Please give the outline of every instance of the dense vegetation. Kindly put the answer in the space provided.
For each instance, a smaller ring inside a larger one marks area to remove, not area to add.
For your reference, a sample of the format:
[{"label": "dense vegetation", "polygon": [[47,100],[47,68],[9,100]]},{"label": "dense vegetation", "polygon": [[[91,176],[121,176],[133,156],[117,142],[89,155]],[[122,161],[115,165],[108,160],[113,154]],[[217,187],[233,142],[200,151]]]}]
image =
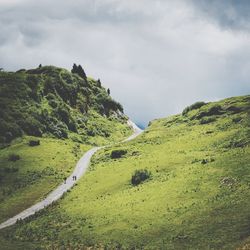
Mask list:
[{"label": "dense vegetation", "polygon": [[[88,247],[95,249],[225,249],[234,249],[250,242],[249,218],[250,196],[249,190],[250,186],[249,174],[250,166],[250,96],[244,96],[226,99],[216,103],[209,103],[190,109],[182,115],[177,115],[153,121],[143,134],[133,141],[110,148],[103,149],[94,156],[91,167],[75,188],[57,203],[31,218],[3,231],[0,240],[3,247],[19,249],[49,248],[74,249]],[[151,174],[150,178],[139,185],[131,185],[131,176],[139,169],[147,169]],[[120,157],[112,157],[113,151],[120,152],[127,152]]]},{"label": "dense vegetation", "polygon": [[72,73],[64,69],[51,66],[40,66],[36,69],[26,70],[23,69],[16,72],[0,72],[0,143],[10,143],[12,140],[25,134],[27,135],[40,137],[46,135],[52,136],[56,138],[66,138],[71,137],[80,142],[86,142],[89,136],[99,136],[105,138],[111,136],[112,132],[110,127],[104,124],[101,120],[105,118],[121,123],[126,123],[126,118],[123,114],[123,109],[121,105],[112,99],[106,89],[102,87],[100,80],[97,81],[87,77],[82,67],[73,65]]}]

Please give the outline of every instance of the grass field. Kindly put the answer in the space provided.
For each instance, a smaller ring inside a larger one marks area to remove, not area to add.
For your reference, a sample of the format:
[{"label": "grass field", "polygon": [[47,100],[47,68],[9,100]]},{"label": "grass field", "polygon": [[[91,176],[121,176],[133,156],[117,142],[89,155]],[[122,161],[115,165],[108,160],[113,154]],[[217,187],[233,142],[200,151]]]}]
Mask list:
[{"label": "grass field", "polygon": [[[68,140],[62,140],[47,138],[40,138],[40,145],[32,147],[28,145],[29,141],[33,137],[25,137],[21,139],[17,139],[11,146],[1,150],[0,159],[1,182],[0,201],[0,221],[2,222],[7,219],[35,203],[43,198],[60,183],[71,173],[76,163],[86,150],[87,151],[91,146],[89,145],[81,145]],[[20,156],[20,159],[16,161],[10,161],[9,156],[14,154]]]},{"label": "grass field", "polygon": [[[191,249],[235,249],[246,242],[250,234],[250,147],[250,113],[250,96],[226,99],[220,102],[207,104],[200,107],[192,107],[182,115],[178,115],[153,121],[143,134],[133,141],[102,150],[94,156],[90,169],[74,189],[61,200],[33,217],[1,232],[0,242],[6,249],[23,248],[29,249],[42,248],[76,249],[84,246],[88,246],[94,249]],[[148,169],[151,173],[150,178],[136,186],[131,185],[131,177],[137,169]],[[120,158],[114,160],[111,156],[112,150],[122,149],[126,153]]]}]

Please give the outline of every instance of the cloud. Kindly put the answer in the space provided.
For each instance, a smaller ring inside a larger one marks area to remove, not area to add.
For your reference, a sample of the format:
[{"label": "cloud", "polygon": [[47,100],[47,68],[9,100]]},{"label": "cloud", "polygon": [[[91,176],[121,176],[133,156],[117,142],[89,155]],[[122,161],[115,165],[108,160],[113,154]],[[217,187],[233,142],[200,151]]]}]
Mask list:
[{"label": "cloud", "polygon": [[[235,14],[231,14],[233,21],[232,26],[223,14],[219,15],[217,8],[228,13],[226,2],[216,5],[216,1],[210,6],[204,1],[184,1],[140,0],[136,1],[128,0],[100,0],[50,1],[46,0],[37,2],[32,0],[20,1],[0,2],[0,66],[8,70],[16,70],[20,68],[36,67],[39,63],[60,66],[70,69],[74,62],[79,63],[83,66],[87,74],[101,79],[104,85],[110,88],[112,96],[123,104],[126,112],[133,120],[145,125],[149,120],[182,111],[185,106],[199,100],[214,100],[225,97],[244,94],[248,94],[250,89],[249,79],[250,65],[250,34],[245,28],[249,25],[248,17],[242,7],[233,5],[233,0],[229,5]],[[244,12],[238,24],[235,15],[240,16],[241,11]]]},{"label": "cloud", "polygon": [[248,0],[240,0],[236,1],[232,0],[219,0],[221,1],[212,0],[208,1],[204,0],[192,0],[195,8],[201,12],[201,14],[206,16],[211,22],[215,22],[223,28],[232,29],[239,31],[243,30],[249,32],[250,24],[250,4]]}]

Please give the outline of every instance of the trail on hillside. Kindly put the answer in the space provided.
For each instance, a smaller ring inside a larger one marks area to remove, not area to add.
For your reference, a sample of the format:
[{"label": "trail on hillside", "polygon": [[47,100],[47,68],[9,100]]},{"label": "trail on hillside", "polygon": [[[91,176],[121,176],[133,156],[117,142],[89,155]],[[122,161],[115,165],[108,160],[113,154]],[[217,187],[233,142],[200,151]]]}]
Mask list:
[{"label": "trail on hillside", "polygon": [[[95,147],[86,152],[83,156],[78,162],[73,172],[66,180],[66,181],[61,184],[46,197],[46,198],[27,209],[23,211],[15,216],[0,224],[0,229],[1,229],[5,228],[14,224],[19,220],[25,219],[26,218],[45,208],[53,202],[57,200],[62,197],[63,194],[72,188],[77,181],[83,176],[87,169],[89,165],[92,156],[99,150],[107,146],[102,146],[103,147]],[[136,124],[129,120],[128,121],[128,125],[133,128],[134,133],[131,136],[121,142],[126,142],[131,140],[135,138],[143,132]],[[73,176],[75,176],[77,180],[73,180]],[[112,146],[113,145],[108,145],[108,146]]]}]

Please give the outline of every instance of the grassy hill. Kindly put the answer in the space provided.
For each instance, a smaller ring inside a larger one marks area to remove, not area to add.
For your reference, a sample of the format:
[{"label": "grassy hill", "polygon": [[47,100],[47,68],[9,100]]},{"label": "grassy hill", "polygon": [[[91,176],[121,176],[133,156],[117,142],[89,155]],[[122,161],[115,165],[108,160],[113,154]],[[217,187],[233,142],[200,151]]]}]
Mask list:
[{"label": "grassy hill", "polygon": [[[0,72],[0,143],[7,144],[17,137],[24,135],[37,136],[46,136],[63,139],[68,138],[78,142],[91,143],[95,143],[99,140],[99,144],[124,136],[122,132],[126,132],[127,126],[122,127],[121,124],[126,124],[127,119],[120,104],[112,99],[106,89],[101,85],[101,81],[90,78],[84,77],[76,73],[72,73],[65,69],[59,68],[52,66],[42,66],[38,68],[29,70],[20,70],[16,72]],[[91,137],[95,137],[94,141]]]},{"label": "grassy hill", "polygon": [[108,92],[102,85],[100,80],[95,80],[77,72],[51,66],[41,66],[35,69],[13,72],[0,71],[0,222],[9,218],[43,198],[70,174],[83,153],[95,145],[100,145],[123,139],[133,132],[127,125],[127,118],[123,113],[123,107],[111,98]]},{"label": "grassy hill", "polygon": [[[104,249],[232,249],[245,245],[250,234],[250,174],[250,95],[239,97],[235,97],[212,103],[196,103],[186,108],[182,114],[152,121],[144,133],[133,141],[110,148],[106,148],[100,151],[94,156],[90,169],[74,189],[61,200],[33,217],[1,232],[1,244],[7,248],[17,247],[29,249],[50,247],[73,248],[86,246]],[[131,180],[136,170],[146,169],[149,177],[138,185],[132,185]]]}]

